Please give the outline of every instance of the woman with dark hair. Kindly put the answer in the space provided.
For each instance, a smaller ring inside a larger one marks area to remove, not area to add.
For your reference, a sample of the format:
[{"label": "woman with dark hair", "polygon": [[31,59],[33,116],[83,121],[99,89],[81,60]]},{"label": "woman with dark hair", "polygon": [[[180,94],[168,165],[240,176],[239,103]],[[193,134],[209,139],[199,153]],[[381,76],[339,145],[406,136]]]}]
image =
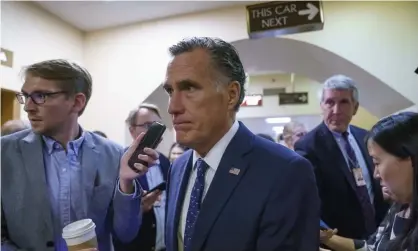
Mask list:
[{"label": "woman with dark hair", "polygon": [[170,163],[174,163],[172,162],[177,158],[187,150],[188,149],[184,147],[177,143],[173,143],[170,149],[169,153],[169,157]]},{"label": "woman with dark hair", "polygon": [[374,176],[381,181],[382,187],[387,190],[388,194],[394,202],[385,219],[375,233],[368,241],[354,240],[334,235],[337,230],[321,231],[321,242],[336,251],[418,251],[418,113],[408,112],[398,114],[390,116],[382,119],[372,128],[367,140],[368,149],[375,165],[375,171]]}]

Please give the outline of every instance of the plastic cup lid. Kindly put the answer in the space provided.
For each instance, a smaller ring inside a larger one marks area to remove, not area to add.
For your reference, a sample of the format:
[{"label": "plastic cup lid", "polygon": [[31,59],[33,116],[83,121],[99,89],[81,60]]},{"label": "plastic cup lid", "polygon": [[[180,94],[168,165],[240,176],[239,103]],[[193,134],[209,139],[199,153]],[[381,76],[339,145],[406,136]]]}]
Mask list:
[{"label": "plastic cup lid", "polygon": [[69,224],[63,228],[63,232],[62,234],[63,238],[73,238],[81,236],[95,228],[95,226],[94,222],[90,219],[84,219]]}]

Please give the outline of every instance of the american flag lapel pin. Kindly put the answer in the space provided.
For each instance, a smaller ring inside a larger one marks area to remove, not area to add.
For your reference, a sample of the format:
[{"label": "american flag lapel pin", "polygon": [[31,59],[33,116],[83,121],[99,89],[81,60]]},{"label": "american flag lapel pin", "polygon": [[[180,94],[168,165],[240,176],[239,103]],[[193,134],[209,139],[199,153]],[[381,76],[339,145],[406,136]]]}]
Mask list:
[{"label": "american flag lapel pin", "polygon": [[235,175],[239,175],[240,171],[240,169],[236,168],[235,169],[234,167],[230,169],[229,172],[231,174]]}]

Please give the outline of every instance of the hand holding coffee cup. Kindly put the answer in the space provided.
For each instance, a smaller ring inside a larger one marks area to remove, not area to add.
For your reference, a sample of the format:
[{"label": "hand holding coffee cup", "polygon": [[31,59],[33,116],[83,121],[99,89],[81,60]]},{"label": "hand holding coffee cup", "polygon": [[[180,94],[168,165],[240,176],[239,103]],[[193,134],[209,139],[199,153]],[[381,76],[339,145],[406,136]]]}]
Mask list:
[{"label": "hand holding coffee cup", "polygon": [[96,235],[95,229],[96,227],[94,223],[91,219],[84,219],[72,223],[68,225],[63,228],[62,236],[66,242],[69,251],[90,251],[97,250],[98,245]]}]

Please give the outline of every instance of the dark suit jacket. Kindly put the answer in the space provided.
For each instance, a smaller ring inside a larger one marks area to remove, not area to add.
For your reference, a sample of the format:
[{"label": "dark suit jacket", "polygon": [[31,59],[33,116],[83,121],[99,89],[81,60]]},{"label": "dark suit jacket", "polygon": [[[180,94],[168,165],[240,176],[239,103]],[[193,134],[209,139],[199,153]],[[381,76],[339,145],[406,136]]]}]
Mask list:
[{"label": "dark suit jacket", "polygon": [[[321,218],[332,228],[338,228],[338,234],[349,238],[364,239],[373,233],[367,233],[365,228],[363,216],[360,203],[352,186],[350,185],[349,180],[351,174],[343,155],[338,145],[331,132],[324,123],[322,123],[306,135],[295,144],[295,150],[311,161],[314,167],[321,201]],[[376,212],[376,228],[383,219],[387,212],[388,206],[383,200],[381,188],[378,181],[372,179],[373,183],[374,200],[374,204]],[[367,131],[351,125],[350,129],[352,134],[356,139],[366,161],[369,172],[372,177],[374,168],[373,162],[368,154],[364,140],[367,135]]]},{"label": "dark suit jacket", "polygon": [[[115,238],[113,240],[115,251],[154,251],[156,242],[156,218],[153,210],[151,210],[142,214],[142,221],[140,229],[135,239],[128,243],[123,243]],[[163,176],[164,181],[168,180],[167,179],[168,171],[170,167],[170,163],[168,159],[161,153],[159,158],[160,164],[159,166]],[[145,174],[139,180],[140,183],[143,189],[146,190],[152,189],[154,187],[149,187]]]},{"label": "dark suit jacket", "polygon": [[[239,129],[229,144],[224,153],[213,180],[202,204],[195,228],[192,244],[192,251],[273,251],[317,251],[319,244],[319,200],[312,166],[308,161],[297,154],[280,145],[255,136],[241,122]],[[174,162],[169,175],[168,198],[166,216],[166,241],[167,251],[177,251],[179,244],[178,239],[180,215],[187,185],[191,172],[193,155],[191,149],[181,156]],[[239,175],[231,173],[231,168],[239,169]]]}]

